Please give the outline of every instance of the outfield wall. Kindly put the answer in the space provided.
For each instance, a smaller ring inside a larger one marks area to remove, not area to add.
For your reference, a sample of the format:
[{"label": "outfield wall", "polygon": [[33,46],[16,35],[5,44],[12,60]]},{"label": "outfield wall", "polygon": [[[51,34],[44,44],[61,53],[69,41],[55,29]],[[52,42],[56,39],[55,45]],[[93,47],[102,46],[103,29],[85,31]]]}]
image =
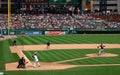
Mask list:
[{"label": "outfield wall", "polygon": [[[58,35],[73,34],[120,34],[120,29],[73,29],[75,30],[71,29],[73,30],[67,29],[10,29],[10,30],[9,34],[12,35],[23,35],[21,34],[28,35]],[[8,35],[8,29],[2,29],[2,35]]]}]

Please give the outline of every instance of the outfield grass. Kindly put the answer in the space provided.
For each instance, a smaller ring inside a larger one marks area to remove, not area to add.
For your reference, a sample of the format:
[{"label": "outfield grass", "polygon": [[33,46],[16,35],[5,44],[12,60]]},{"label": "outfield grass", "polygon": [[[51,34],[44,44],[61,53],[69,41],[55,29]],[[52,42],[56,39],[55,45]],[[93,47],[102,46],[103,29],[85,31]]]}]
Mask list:
[{"label": "outfield grass", "polygon": [[96,43],[108,43],[115,44],[120,43],[120,38],[119,40],[120,36],[119,34],[111,34],[107,35],[105,34],[97,35],[98,34],[91,35],[93,34],[86,35],[83,34],[79,35],[67,35],[63,36],[65,35],[53,36],[18,36],[18,39],[16,39],[18,44],[20,45],[25,44],[23,45],[38,44],[46,44],[48,41],[52,43],[53,44],[81,44],[86,43],[88,44],[91,43],[89,44],[93,43],[91,44]]},{"label": "outfield grass", "polygon": [[[110,67],[112,66],[104,67],[81,67],[64,70],[50,71],[5,71],[5,63],[13,62],[18,61],[18,56],[15,54],[13,54],[10,52],[9,45],[11,45],[11,40],[6,40],[4,41],[0,41],[0,71],[4,71],[5,73],[5,75],[41,75],[74,75],[97,75],[119,75],[120,73],[120,67],[118,66]],[[18,36],[17,40],[17,44],[19,45],[23,45],[38,44],[45,44],[49,41],[53,44],[73,44],[88,43],[92,43],[90,44],[97,43],[107,43],[116,44],[120,44],[120,34],[113,34],[105,35],[107,34],[97,35],[98,34],[92,35],[88,35],[84,34],[86,35],[73,35],[57,36]],[[42,56],[43,57],[39,57],[41,61],[49,62],[53,62],[56,61],[69,59],[74,58],[83,57],[85,52],[82,53],[80,50],[76,50],[79,52],[72,50],[74,54],[73,55],[75,56],[69,56],[73,54],[65,49],[64,52],[61,51],[56,52],[52,51],[54,53],[48,52],[47,51],[48,55],[44,55],[47,53],[45,52],[40,52],[40,56]],[[115,53],[120,54],[120,51],[116,50],[109,50],[113,53]],[[32,52],[24,52],[28,55],[27,56],[31,55]],[[82,64],[78,61],[74,61],[78,64]],[[69,62],[66,63],[69,64],[73,64],[75,63]],[[96,52],[96,50],[91,50],[92,52]],[[115,60],[119,60],[119,57],[115,59]],[[86,53],[92,53],[87,51]],[[51,59],[50,57],[54,58],[56,59]],[[96,60],[97,59],[92,59],[92,60]],[[109,60],[111,59],[107,59],[105,60]],[[84,62],[87,60],[83,60]],[[118,62],[120,61],[117,61],[114,63]],[[61,52],[59,54],[58,52]],[[62,54],[62,56],[60,55],[60,54]],[[64,55],[65,57],[65,58],[63,57]],[[56,56],[58,57],[53,57]],[[32,60],[31,57],[30,59]],[[91,59],[89,59],[90,60],[91,62]],[[102,60],[101,58],[100,60]]]}]

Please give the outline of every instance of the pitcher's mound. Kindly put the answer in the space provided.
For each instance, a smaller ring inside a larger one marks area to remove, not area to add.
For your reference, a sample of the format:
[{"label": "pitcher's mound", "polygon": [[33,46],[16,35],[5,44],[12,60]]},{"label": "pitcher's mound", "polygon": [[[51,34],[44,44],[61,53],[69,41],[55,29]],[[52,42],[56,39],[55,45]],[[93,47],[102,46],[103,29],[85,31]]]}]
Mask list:
[{"label": "pitcher's mound", "polygon": [[96,54],[98,53],[95,53],[91,54],[86,54],[86,56],[91,57],[114,57],[119,55],[116,54],[108,53],[104,53],[100,55]]}]

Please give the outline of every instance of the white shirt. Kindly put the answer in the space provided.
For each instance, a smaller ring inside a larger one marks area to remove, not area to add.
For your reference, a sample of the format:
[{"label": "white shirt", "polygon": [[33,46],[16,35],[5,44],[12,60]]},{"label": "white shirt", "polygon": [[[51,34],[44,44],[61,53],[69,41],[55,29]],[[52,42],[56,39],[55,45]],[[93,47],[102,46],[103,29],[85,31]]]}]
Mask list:
[{"label": "white shirt", "polygon": [[34,61],[39,61],[37,55],[34,55]]}]

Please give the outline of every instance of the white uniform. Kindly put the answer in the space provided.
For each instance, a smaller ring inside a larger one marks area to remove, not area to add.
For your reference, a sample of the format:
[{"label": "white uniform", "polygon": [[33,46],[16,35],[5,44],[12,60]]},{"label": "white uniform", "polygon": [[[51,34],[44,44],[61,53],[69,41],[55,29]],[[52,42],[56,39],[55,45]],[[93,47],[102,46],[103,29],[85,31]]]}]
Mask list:
[{"label": "white uniform", "polygon": [[40,67],[39,61],[37,55],[35,54],[33,55],[34,61],[34,65],[32,66],[37,67],[37,65]]}]

